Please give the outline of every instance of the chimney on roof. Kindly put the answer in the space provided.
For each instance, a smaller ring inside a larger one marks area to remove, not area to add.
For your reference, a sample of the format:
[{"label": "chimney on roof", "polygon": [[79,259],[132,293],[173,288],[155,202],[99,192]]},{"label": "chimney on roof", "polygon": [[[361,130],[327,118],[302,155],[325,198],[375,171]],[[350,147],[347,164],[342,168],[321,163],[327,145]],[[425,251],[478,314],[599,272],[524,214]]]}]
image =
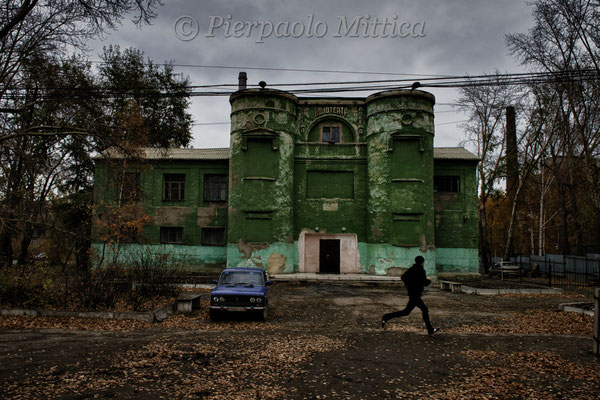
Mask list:
[{"label": "chimney on roof", "polygon": [[245,72],[239,72],[238,81],[238,90],[245,90],[247,87],[247,73]]},{"label": "chimney on roof", "polygon": [[519,171],[518,152],[516,132],[516,127],[515,108],[511,106],[506,108],[506,191],[508,199],[514,199],[519,183]]}]

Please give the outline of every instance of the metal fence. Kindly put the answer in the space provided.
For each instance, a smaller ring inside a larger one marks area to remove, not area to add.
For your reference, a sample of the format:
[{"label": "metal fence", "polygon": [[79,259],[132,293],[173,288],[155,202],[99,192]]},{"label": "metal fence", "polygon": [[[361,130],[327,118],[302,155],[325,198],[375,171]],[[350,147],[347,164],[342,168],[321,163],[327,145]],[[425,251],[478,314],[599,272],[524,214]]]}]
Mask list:
[{"label": "metal fence", "polygon": [[[546,285],[550,287],[577,288],[588,288],[591,290],[596,286],[600,286],[600,255],[596,254],[588,254],[585,256],[571,256],[548,254],[544,256],[519,256],[511,257],[510,261],[521,267],[521,275],[517,280]],[[501,259],[494,258],[491,262],[497,262]]]}]

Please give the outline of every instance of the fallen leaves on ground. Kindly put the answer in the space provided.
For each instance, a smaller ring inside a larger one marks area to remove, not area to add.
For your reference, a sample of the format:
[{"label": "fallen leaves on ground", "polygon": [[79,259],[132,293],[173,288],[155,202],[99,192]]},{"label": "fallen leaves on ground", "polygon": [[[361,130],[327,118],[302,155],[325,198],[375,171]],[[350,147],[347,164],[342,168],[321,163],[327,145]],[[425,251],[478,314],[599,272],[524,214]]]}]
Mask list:
[{"label": "fallen leaves on ground", "polygon": [[0,319],[0,327],[4,328],[21,329],[46,329],[83,330],[106,331],[112,331],[123,332],[149,328],[152,324],[143,321],[131,320],[107,319],[78,318],[70,317],[8,317],[2,316]]},{"label": "fallen leaves on ground", "polygon": [[[233,336],[227,338],[199,339],[196,343],[182,342],[173,338],[161,339],[120,356],[108,368],[100,368],[90,365],[85,368],[69,368],[69,372],[62,372],[55,367],[25,379],[19,384],[11,384],[5,388],[6,394],[15,399],[28,398],[53,398],[69,393],[75,396],[85,396],[89,392],[110,394],[114,397],[128,397],[135,392],[136,398],[143,398],[145,393],[161,393],[167,398],[241,399],[280,399],[288,397],[293,390],[285,384],[293,378],[305,372],[297,366],[305,362],[318,352],[328,352],[343,348],[347,344],[344,339],[333,339],[319,335],[275,335],[257,336],[250,341],[246,338]],[[237,382],[245,382],[241,387]]]},{"label": "fallen leaves on ground", "polygon": [[[423,393],[423,397],[431,399],[462,399],[466,400],[475,399],[540,399],[549,400],[569,398],[586,399],[596,399],[598,382],[600,381],[600,368],[597,364],[589,365],[578,364],[568,360],[557,354],[545,352],[518,352],[505,354],[493,351],[467,350],[460,354],[478,365],[471,375],[461,380],[451,380],[445,388]],[[410,393],[401,393],[398,398],[403,398]]]},{"label": "fallen leaves on ground", "polygon": [[496,297],[503,298],[529,298],[536,299],[551,298],[555,298],[560,297],[565,299],[565,301],[575,299],[586,299],[587,297],[583,294],[568,292],[570,293],[562,293],[559,292],[555,293],[550,293],[552,294],[547,293],[541,294],[542,293],[534,294],[515,293],[509,294],[501,294]]},{"label": "fallen leaves on ground", "polygon": [[489,324],[466,325],[457,327],[451,329],[452,332],[465,333],[500,333],[523,334],[548,334],[571,335],[591,335],[593,330],[593,317],[583,314],[545,310],[532,310],[525,312],[513,313],[509,317],[503,318]]}]

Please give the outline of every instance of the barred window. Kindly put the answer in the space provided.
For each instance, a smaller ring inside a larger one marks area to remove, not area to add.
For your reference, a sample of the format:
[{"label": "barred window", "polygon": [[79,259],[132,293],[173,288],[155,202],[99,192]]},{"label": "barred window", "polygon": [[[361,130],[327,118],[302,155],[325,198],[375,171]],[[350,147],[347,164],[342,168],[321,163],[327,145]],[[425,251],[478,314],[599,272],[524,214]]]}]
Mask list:
[{"label": "barred window", "polygon": [[204,246],[223,246],[226,244],[225,235],[225,229],[221,227],[202,227],[202,233],[201,244]]},{"label": "barred window", "polygon": [[209,202],[223,202],[227,201],[228,180],[228,176],[225,174],[208,174],[204,176],[204,201]]},{"label": "barred window", "polygon": [[160,227],[160,242],[164,244],[183,244],[183,227]]},{"label": "barred window", "polygon": [[184,201],[185,193],[185,174],[163,174],[163,201]]}]

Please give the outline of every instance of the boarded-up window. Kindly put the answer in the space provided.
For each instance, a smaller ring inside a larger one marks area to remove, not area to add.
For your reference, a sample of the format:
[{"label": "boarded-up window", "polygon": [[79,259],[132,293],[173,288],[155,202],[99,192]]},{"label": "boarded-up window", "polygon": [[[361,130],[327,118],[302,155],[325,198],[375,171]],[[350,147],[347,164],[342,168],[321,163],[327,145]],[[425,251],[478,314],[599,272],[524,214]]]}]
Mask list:
[{"label": "boarded-up window", "polygon": [[185,174],[163,174],[163,201],[184,201],[185,193]]},{"label": "boarded-up window", "polygon": [[253,211],[246,213],[245,226],[245,237],[247,242],[268,242],[272,241],[272,217],[271,212]]},{"label": "boarded-up window", "polygon": [[353,171],[307,171],[307,185],[306,198],[354,198],[354,175]]},{"label": "boarded-up window", "polygon": [[392,178],[400,178],[409,179],[422,178],[424,174],[423,156],[420,150],[420,144],[419,140],[413,139],[408,139],[404,140],[394,140],[392,158],[391,156],[392,164],[390,168]]},{"label": "boarded-up window", "polygon": [[161,243],[166,244],[183,244],[183,227],[160,227],[160,239]]},{"label": "boarded-up window", "polygon": [[390,237],[390,242],[395,245],[419,245],[419,236],[423,233],[421,219],[421,214],[417,213],[394,213],[393,218],[392,231]]},{"label": "boarded-up window", "polygon": [[222,174],[216,175],[208,174],[204,176],[204,201],[209,202],[223,202],[227,200],[228,178],[227,174]]},{"label": "boarded-up window", "polygon": [[246,177],[258,177],[277,178],[278,174],[278,154],[273,149],[273,139],[248,139],[247,141],[247,152],[245,155],[245,163]]}]

